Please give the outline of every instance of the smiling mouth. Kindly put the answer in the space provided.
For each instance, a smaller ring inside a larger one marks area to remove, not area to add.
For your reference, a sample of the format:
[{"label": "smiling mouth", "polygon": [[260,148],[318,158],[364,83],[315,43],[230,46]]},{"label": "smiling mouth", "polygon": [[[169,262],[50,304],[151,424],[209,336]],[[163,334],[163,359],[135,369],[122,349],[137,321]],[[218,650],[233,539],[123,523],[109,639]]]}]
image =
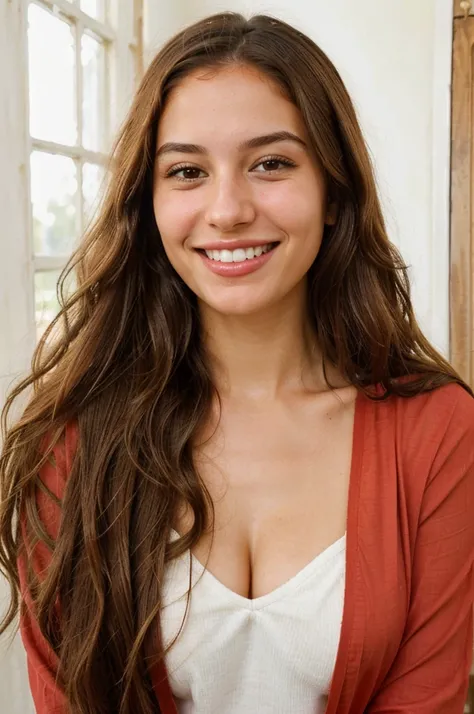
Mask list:
[{"label": "smiling mouth", "polygon": [[223,263],[241,263],[252,260],[259,257],[263,254],[268,253],[274,249],[278,244],[278,242],[274,242],[254,247],[240,248],[233,250],[223,249],[225,250],[211,250],[197,249],[201,254],[205,254],[210,260]]}]

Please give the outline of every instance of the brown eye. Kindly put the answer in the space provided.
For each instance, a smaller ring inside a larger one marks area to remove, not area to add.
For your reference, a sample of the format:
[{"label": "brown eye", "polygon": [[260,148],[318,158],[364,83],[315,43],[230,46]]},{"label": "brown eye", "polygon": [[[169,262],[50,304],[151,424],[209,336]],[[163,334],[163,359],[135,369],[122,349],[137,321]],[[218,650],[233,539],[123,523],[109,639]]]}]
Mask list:
[{"label": "brown eye", "polygon": [[273,173],[280,172],[286,169],[290,169],[295,167],[295,164],[289,160],[275,156],[276,157],[270,157],[262,160],[252,169],[258,173]]},{"label": "brown eye", "polygon": [[266,170],[270,171],[277,170],[279,165],[282,163],[280,161],[275,159],[270,159],[272,160],[267,160],[263,162],[262,163]]},{"label": "brown eye", "polygon": [[200,171],[199,169],[190,167],[191,168],[182,169],[180,173],[182,173],[183,177],[184,178],[190,180],[196,179],[199,178]]},{"label": "brown eye", "polygon": [[176,178],[177,180],[191,182],[197,180],[201,178],[202,170],[196,167],[192,166],[185,166],[181,165],[176,167],[172,169],[166,174],[167,178]]}]

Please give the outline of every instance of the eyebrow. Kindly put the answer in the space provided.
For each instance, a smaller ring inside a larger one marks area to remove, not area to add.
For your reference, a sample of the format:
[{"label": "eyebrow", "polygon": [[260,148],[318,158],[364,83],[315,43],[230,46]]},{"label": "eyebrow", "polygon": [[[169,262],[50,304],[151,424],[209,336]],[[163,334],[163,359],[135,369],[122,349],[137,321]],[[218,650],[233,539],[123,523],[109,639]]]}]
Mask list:
[{"label": "eyebrow", "polygon": [[[306,148],[308,147],[303,140],[295,134],[286,130],[282,130],[252,138],[239,144],[238,149],[239,151],[258,148],[274,143],[286,141],[292,141]],[[175,152],[179,153],[198,154],[208,155],[209,151],[206,147],[194,144],[177,142],[169,142],[162,145],[157,152],[156,156],[159,158],[165,154]]]}]

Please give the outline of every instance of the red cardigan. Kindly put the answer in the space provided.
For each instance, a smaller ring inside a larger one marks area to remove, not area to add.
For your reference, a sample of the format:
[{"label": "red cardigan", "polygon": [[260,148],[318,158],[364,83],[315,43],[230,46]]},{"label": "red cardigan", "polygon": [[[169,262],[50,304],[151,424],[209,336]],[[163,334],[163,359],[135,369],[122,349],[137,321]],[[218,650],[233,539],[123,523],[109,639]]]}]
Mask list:
[{"label": "red cardigan", "polygon": [[[326,714],[463,714],[472,655],[474,576],[474,399],[458,385],[451,385],[411,398],[391,397],[387,402],[375,403],[360,393],[356,404],[347,527],[347,561],[345,603],[339,649]],[[55,683],[56,659],[45,642],[26,607],[19,624],[27,655],[29,679],[38,714],[67,714],[64,696]],[[56,466],[50,463],[43,468],[42,479],[61,498],[75,448],[76,432],[72,426],[67,429],[65,447],[56,447]],[[151,674],[162,714],[177,714],[164,666]],[[57,532],[61,510],[41,493],[37,496],[40,514],[53,538]],[[48,563],[48,552],[41,542],[34,551],[34,567],[41,571]],[[18,560],[24,600],[29,602],[25,587],[25,562]]]}]

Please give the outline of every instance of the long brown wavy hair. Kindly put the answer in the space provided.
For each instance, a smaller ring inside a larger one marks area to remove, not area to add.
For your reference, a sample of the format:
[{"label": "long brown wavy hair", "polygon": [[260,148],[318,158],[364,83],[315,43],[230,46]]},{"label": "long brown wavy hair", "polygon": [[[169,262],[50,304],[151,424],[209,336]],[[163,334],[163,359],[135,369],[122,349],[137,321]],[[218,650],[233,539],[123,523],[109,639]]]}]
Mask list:
[{"label": "long brown wavy hair", "polygon": [[[0,564],[11,588],[11,602],[0,628],[1,633],[14,621],[21,603],[18,559],[25,546],[18,523],[23,517],[32,542],[43,541],[51,551],[51,564],[41,583],[30,568],[28,586],[40,631],[59,659],[59,676],[71,714],[155,714],[159,709],[151,682],[149,663],[164,658],[159,622],[163,576],[168,561],[195,545],[212,520],[212,504],[193,461],[192,442],[208,417],[216,391],[202,342],[197,299],[168,263],[151,205],[158,122],[170,92],[192,71],[237,63],[253,66],[276,81],[302,114],[314,151],[326,177],[329,193],[339,208],[336,224],[326,227],[321,248],[308,276],[308,311],[326,364],[334,365],[348,381],[374,398],[371,386],[380,384],[385,398],[393,394],[409,397],[454,381],[468,388],[423,335],[413,313],[406,267],[387,236],[370,161],[353,105],[336,68],[311,39],[282,21],[262,15],[247,20],[239,14],[223,13],[208,18],[180,32],[161,49],[147,70],[113,150],[110,180],[100,212],[60,278],[60,312],[35,349],[31,372],[9,395],[2,415],[3,449],[0,461]],[[52,541],[38,516],[37,493],[46,491],[39,472],[71,422],[77,426],[78,443],[61,506],[62,516],[58,537]],[[179,505],[185,503],[194,512],[194,524],[188,534],[171,545],[168,538]],[[32,386],[23,416],[10,426],[8,416],[14,401]],[[73,294],[67,297],[63,287],[71,273],[77,282]],[[60,621],[53,615],[56,599],[62,604]]]}]

